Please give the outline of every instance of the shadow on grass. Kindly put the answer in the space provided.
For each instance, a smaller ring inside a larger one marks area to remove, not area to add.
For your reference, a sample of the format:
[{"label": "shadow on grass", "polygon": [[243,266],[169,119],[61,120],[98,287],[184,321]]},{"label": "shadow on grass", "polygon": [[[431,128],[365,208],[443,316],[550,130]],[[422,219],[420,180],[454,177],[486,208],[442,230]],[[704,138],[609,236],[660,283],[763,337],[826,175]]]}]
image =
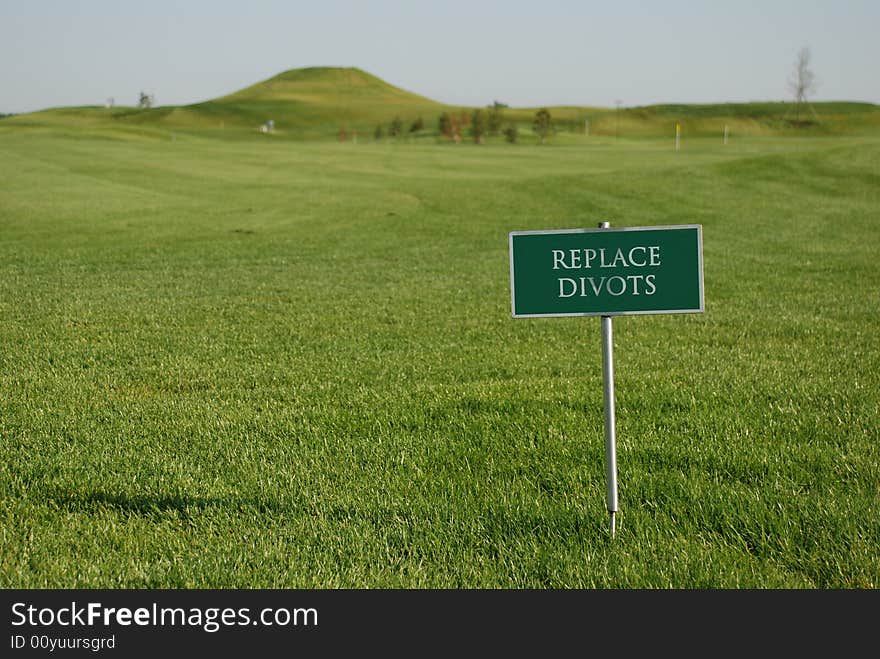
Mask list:
[{"label": "shadow on grass", "polygon": [[[47,499],[61,510],[94,515],[109,511],[127,518],[140,518],[153,521],[174,519],[182,521],[197,520],[206,514],[272,518],[302,514],[304,510],[276,501],[234,497],[197,497],[182,495],[159,496],[144,494],[109,493],[101,491],[74,493],[59,492]],[[606,544],[610,539],[605,514],[593,514],[571,507],[552,507],[544,511],[511,510],[508,506],[490,506],[478,513],[480,544],[487,541],[488,553],[497,559],[499,547],[518,539],[546,544],[571,543]],[[362,508],[349,505],[328,505],[316,513],[324,523],[372,529],[393,548],[399,544],[402,551],[412,538],[425,534],[430,535],[429,527],[444,526],[445,521],[413,510],[383,506]],[[402,528],[408,531],[401,536],[399,532]],[[454,531],[461,534],[461,527]]]},{"label": "shadow on grass", "polygon": [[98,491],[97,492],[59,493],[49,499],[60,508],[74,512],[97,512],[103,510],[110,510],[133,516],[156,517],[174,514],[180,517],[187,517],[207,510],[246,511],[250,513],[278,514],[290,511],[289,507],[284,507],[279,502],[250,498],[224,497],[197,497],[182,495],[159,496],[143,494],[114,494]]}]

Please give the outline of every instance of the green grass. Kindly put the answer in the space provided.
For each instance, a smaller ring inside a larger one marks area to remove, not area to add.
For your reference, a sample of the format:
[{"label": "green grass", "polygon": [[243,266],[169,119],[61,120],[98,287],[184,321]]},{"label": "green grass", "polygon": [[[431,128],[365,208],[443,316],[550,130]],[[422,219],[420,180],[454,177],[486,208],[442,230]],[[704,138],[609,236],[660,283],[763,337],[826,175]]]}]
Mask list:
[{"label": "green grass", "polygon": [[[880,582],[880,320],[880,226],[880,140],[876,136],[779,138],[689,139],[676,154],[669,140],[629,139],[531,145],[345,144],[254,139],[218,140],[144,127],[142,132],[105,132],[85,126],[26,128],[16,116],[0,124],[0,560],[0,587],[125,587],[876,588]],[[599,323],[596,319],[511,319],[506,234],[512,230],[590,227],[602,219],[616,226],[699,223],[704,227],[706,314],[618,318],[614,320],[621,516],[616,541],[607,534]]]}]

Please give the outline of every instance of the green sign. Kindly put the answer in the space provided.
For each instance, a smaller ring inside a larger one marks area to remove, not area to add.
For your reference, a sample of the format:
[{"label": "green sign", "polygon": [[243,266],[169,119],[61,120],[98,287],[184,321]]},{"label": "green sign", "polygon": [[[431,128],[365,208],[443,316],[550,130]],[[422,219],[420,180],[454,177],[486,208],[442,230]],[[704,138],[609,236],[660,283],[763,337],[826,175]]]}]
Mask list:
[{"label": "green sign", "polygon": [[696,313],[704,311],[702,260],[702,233],[700,224],[669,226],[536,231],[514,231],[509,234],[512,312],[514,317],[578,316],[673,313]]}]

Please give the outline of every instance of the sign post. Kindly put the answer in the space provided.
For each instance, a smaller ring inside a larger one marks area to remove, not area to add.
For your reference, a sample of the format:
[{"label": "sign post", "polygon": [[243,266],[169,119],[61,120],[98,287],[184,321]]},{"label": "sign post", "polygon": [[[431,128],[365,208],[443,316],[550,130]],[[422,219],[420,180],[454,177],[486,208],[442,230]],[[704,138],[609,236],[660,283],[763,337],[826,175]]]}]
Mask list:
[{"label": "sign post", "polygon": [[598,229],[516,231],[509,233],[512,314],[514,318],[576,316],[600,316],[602,336],[603,396],[605,419],[606,506],[609,514],[611,535],[615,536],[618,507],[613,355],[612,316],[669,313],[699,313],[704,311],[702,252],[702,226],[684,225],[611,229],[609,222],[601,222]]},{"label": "sign post", "polygon": [[[617,479],[614,383],[612,317],[604,314],[601,318],[602,342],[603,381],[603,396],[605,420],[605,455],[606,477],[606,506],[609,513],[611,534],[614,538],[616,531],[616,514],[618,510]],[[610,222],[600,222],[599,227],[605,229],[610,228]]]}]

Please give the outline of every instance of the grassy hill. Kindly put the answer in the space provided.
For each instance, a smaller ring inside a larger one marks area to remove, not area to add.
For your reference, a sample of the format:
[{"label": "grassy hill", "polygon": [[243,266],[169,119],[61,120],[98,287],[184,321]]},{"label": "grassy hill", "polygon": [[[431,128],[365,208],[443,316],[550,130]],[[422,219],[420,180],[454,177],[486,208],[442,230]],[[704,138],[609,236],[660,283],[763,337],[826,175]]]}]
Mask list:
[{"label": "grassy hill", "polygon": [[[86,107],[53,109],[3,119],[0,130],[20,128],[131,137],[168,136],[171,132],[193,133],[230,138],[252,138],[268,120],[274,121],[273,139],[337,139],[342,131],[349,140],[355,132],[360,139],[372,140],[376,127],[381,125],[387,134],[391,121],[399,117],[405,135],[419,117],[425,125],[416,137],[435,139],[439,115],[444,112],[468,117],[474,108],[450,106],[399,88],[357,68],[313,67],[286,71],[244,89],[216,99],[185,106],[167,106],[149,109]],[[558,140],[585,139],[587,124],[591,136],[634,138],[666,137],[672,135],[675,123],[681,123],[683,136],[719,135],[726,125],[732,135],[829,134],[838,135],[871,132],[880,128],[880,106],[866,103],[842,102],[815,103],[799,114],[790,102],[689,105],[671,104],[617,109],[579,106],[550,107]],[[524,139],[530,139],[531,122],[537,108],[505,108],[505,123],[516,123]]]},{"label": "grassy hill", "polygon": [[[320,137],[337,136],[341,129],[350,134],[354,129],[361,134],[372,133],[377,124],[390,122],[396,117],[400,118],[406,129],[420,116],[436,125],[436,117],[447,108],[440,103],[396,87],[357,68],[314,67],[288,71],[229,95],[203,103],[171,109],[156,109],[155,114],[165,111],[158,120],[167,125],[179,128],[240,128],[256,130],[269,120],[274,121],[276,135],[298,137]],[[142,119],[147,122],[156,120],[148,114]]]},{"label": "grassy hill", "polygon": [[[619,109],[569,106],[550,108],[557,132],[584,135],[587,121],[590,135],[629,138],[672,137],[676,123],[680,123],[683,136],[719,136],[727,125],[730,134],[739,136],[824,135],[864,134],[880,130],[880,106],[868,103],[850,102],[828,102],[814,103],[799,113],[792,102],[775,102],[730,103],[718,104],[662,104]],[[507,110],[507,117],[527,127],[538,108],[520,108]]]},{"label": "grassy hill", "polygon": [[336,138],[341,130],[371,135],[378,124],[388,125],[396,116],[400,118],[405,130],[420,117],[433,129],[440,114],[453,108],[401,89],[357,68],[313,67],[287,71],[239,91],[216,99],[185,106],[166,106],[149,109],[86,107],[52,109],[7,119],[6,126],[76,130],[124,131],[133,134],[149,134],[156,131],[167,134],[169,130],[232,137],[259,133],[261,126],[271,119],[275,123],[274,137],[311,138]]}]

